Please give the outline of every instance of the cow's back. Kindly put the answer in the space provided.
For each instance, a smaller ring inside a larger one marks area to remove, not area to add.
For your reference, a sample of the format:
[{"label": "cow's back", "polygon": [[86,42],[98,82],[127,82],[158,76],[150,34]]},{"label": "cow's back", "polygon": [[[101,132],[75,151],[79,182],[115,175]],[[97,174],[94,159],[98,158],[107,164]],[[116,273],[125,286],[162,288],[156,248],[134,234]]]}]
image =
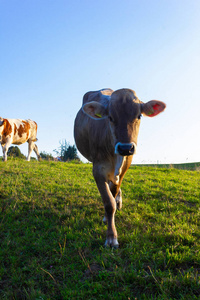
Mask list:
[{"label": "cow's back", "polygon": [[7,138],[11,139],[11,143],[19,145],[22,144],[30,139],[34,141],[38,140],[37,139],[36,137],[37,133],[37,125],[34,121],[30,120],[16,119],[4,119],[5,123],[4,130],[5,128],[9,128],[9,132],[7,129],[3,131],[3,138],[6,143]]}]

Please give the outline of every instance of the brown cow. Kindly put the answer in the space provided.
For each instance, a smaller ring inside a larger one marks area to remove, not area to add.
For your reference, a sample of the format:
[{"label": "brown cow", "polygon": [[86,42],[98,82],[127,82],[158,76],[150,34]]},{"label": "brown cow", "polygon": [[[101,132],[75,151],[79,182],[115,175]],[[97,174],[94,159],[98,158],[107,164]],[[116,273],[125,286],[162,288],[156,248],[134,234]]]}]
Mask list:
[{"label": "brown cow", "polygon": [[0,116],[0,142],[2,146],[3,154],[3,160],[7,162],[7,152],[10,145],[13,144],[19,145],[28,142],[29,145],[28,150],[28,155],[27,159],[29,162],[32,149],[36,153],[38,160],[40,159],[40,155],[37,146],[34,142],[37,141],[36,134],[37,136],[37,124],[36,122],[29,119],[28,120],[14,119],[9,119],[1,118]]},{"label": "brown cow", "polygon": [[136,151],[138,134],[139,130],[141,115],[152,117],[156,116],[165,109],[166,105],[160,101],[154,100],[144,103],[138,99],[135,92],[129,89],[122,89],[114,91],[110,89],[103,89],[99,91],[85,93],[83,100],[83,105],[76,117],[74,127],[74,135],[76,144],[78,149],[83,156],[93,163],[93,174],[104,204],[105,212],[105,216],[104,221],[107,221],[107,238],[105,244],[107,246],[118,247],[117,232],[114,218],[117,207],[122,208],[122,196],[120,186],[124,176],[131,164],[133,155]]}]

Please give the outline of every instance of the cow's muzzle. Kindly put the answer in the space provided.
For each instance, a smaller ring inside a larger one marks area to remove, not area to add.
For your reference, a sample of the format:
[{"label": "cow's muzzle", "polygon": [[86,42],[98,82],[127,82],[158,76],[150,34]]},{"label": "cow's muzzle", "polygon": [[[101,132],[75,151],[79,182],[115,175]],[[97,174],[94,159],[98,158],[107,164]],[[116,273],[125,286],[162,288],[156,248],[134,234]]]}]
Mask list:
[{"label": "cow's muzzle", "polygon": [[120,143],[120,142],[116,144],[115,149],[115,154],[118,154],[122,156],[129,156],[135,154],[136,150],[136,144],[134,143]]}]

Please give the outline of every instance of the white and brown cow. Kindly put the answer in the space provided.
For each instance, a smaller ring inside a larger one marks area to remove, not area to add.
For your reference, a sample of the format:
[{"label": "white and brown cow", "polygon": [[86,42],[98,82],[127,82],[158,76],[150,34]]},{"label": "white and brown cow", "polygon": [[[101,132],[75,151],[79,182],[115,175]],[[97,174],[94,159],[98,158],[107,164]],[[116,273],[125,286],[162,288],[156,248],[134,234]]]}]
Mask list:
[{"label": "white and brown cow", "polygon": [[29,119],[28,120],[14,119],[9,119],[1,118],[0,116],[0,142],[2,146],[3,154],[3,160],[7,162],[7,153],[8,149],[11,144],[19,145],[28,142],[29,146],[28,147],[28,153],[27,160],[30,161],[30,156],[33,149],[36,154],[39,161],[40,155],[37,146],[34,142],[37,141],[36,134],[37,136],[37,123]]},{"label": "white and brown cow", "polygon": [[135,92],[129,89],[122,89],[114,91],[110,89],[103,89],[99,91],[85,93],[83,100],[83,104],[76,117],[74,127],[74,135],[76,144],[78,149],[83,156],[93,163],[93,174],[104,204],[105,212],[105,216],[104,221],[107,221],[107,236],[105,245],[118,247],[117,233],[114,216],[117,208],[121,208],[122,204],[122,196],[120,186],[124,176],[131,164],[133,155],[136,151],[138,134],[139,130],[141,115],[152,117],[156,116],[165,109],[166,105],[160,101],[154,100],[144,103],[138,99]]}]

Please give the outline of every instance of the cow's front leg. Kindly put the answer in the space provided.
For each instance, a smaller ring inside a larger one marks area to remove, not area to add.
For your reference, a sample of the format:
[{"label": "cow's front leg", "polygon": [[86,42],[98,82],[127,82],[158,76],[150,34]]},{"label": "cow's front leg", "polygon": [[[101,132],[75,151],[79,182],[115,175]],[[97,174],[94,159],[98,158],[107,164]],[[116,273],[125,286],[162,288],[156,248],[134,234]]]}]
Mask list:
[{"label": "cow's front leg", "polygon": [[116,203],[115,199],[112,194],[109,187],[106,176],[106,174],[104,174],[103,168],[100,166],[94,166],[93,169],[93,174],[98,188],[102,198],[104,205],[105,212],[107,223],[107,236],[105,244],[105,246],[118,247],[117,232],[115,225],[115,221]]},{"label": "cow's front leg", "polygon": [[29,139],[27,142],[28,142],[28,155],[26,160],[29,161],[30,161],[31,154],[34,147],[34,142],[33,141]]},{"label": "cow's front leg", "polygon": [[3,157],[3,161],[7,161],[7,153],[10,145],[11,144],[7,142],[7,143],[2,145]]}]

